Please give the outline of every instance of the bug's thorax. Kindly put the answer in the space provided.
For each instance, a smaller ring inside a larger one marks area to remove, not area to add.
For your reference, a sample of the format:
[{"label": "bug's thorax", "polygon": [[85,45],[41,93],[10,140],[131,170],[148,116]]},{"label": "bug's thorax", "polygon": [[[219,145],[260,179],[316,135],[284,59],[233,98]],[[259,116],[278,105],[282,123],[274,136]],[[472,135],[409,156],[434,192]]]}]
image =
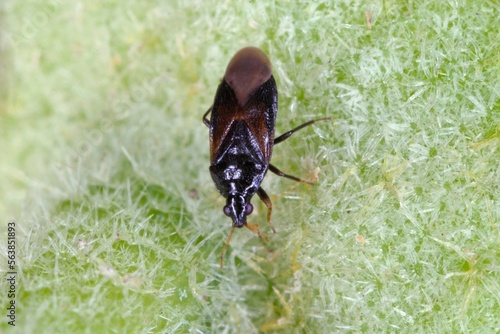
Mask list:
[{"label": "bug's thorax", "polygon": [[255,149],[256,143],[252,142],[251,138],[242,136],[243,137],[234,137],[226,143],[218,153],[210,168],[210,173],[220,193],[225,197],[240,195],[246,198],[251,198],[258,189],[268,169],[268,167],[261,152]]}]

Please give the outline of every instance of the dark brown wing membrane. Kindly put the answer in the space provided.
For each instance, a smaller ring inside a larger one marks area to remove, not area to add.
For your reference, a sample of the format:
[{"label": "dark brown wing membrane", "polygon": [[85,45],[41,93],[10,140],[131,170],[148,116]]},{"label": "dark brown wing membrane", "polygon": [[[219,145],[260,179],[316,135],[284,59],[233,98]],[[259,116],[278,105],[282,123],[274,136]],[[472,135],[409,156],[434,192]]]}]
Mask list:
[{"label": "dark brown wing membrane", "polygon": [[253,91],[254,91],[260,87],[269,80],[272,74],[272,66],[266,54],[260,49],[253,47],[248,47],[242,49],[235,54],[228,65],[224,77],[224,79],[233,90],[240,105],[245,105],[251,97]]}]

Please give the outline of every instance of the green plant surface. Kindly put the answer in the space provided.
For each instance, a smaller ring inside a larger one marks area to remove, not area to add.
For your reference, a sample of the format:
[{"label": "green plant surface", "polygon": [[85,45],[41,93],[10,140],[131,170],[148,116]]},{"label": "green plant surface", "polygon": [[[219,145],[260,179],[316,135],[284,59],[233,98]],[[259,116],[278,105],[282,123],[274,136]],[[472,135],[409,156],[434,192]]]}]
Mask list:
[{"label": "green plant surface", "polygon": [[[500,7],[495,1],[243,1],[42,1],[2,2],[0,20],[0,150],[0,204],[2,257],[0,267],[5,275],[7,222],[16,221],[18,286],[16,328],[2,315],[1,333],[492,333],[500,331],[500,34]],[[278,135],[310,119],[329,116],[333,119],[302,130],[274,149],[272,164],[295,176],[319,179],[312,187],[269,174],[263,185],[273,202],[274,235],[265,220],[266,207],[254,198],[255,211],[248,219],[270,238],[267,242],[246,229],[235,231],[220,271],[218,261],[232,222],[222,213],[223,201],[209,175],[208,129],[201,122],[230,58],[239,48],[249,45],[259,46],[270,56],[279,92]],[[6,279],[0,282],[0,304],[5,309],[8,304]]]}]

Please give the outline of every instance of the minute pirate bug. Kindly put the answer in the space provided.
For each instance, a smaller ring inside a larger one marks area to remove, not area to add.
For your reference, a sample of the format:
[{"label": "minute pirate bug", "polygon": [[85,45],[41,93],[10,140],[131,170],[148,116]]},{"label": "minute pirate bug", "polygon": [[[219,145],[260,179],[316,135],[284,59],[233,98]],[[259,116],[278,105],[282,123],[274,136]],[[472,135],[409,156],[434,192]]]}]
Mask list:
[{"label": "minute pirate bug", "polygon": [[[268,169],[279,176],[288,178],[298,182],[312,183],[284,173],[270,163],[273,147],[287,139],[295,132],[318,121],[328,120],[330,117],[308,121],[274,139],[276,118],[278,107],[278,94],[269,58],[263,51],[255,47],[246,47],[237,52],[230,61],[216,93],[213,104],[203,116],[203,122],[209,128],[210,142],[210,173],[217,189],[227,200],[223,210],[226,215],[232,218],[232,227],[220,257],[220,267],[223,268],[223,258],[235,228],[246,227],[261,236],[256,224],[247,224],[247,217],[253,210],[251,199],[255,192],[268,208],[267,221],[275,233],[271,223],[272,201],[260,185]],[[210,120],[206,117],[211,113]]]}]

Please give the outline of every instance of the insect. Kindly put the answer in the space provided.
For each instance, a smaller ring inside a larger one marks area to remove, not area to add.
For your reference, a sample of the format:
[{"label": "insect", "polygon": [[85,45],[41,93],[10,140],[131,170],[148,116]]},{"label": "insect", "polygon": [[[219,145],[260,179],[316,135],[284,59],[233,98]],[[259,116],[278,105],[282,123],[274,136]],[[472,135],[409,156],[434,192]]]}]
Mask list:
[{"label": "insect", "polygon": [[[271,224],[272,202],[264,189],[260,186],[268,170],[278,175],[298,182],[311,183],[290,175],[286,174],[270,163],[273,147],[287,139],[295,132],[318,121],[327,120],[329,117],[309,121],[275,138],[275,126],[278,107],[278,94],[269,59],[265,53],[256,47],[246,47],[237,52],[230,61],[216,93],[213,104],[203,116],[203,122],[209,128],[210,144],[210,173],[216,187],[222,196],[226,198],[226,204],[223,209],[225,215],[232,218],[232,229],[227,239],[220,258],[220,267],[223,268],[223,258],[235,228],[246,227],[261,236],[256,224],[247,224],[247,217],[254,210],[250,201],[256,193],[267,207],[267,221],[275,233]],[[211,113],[210,120],[206,117]]]}]

